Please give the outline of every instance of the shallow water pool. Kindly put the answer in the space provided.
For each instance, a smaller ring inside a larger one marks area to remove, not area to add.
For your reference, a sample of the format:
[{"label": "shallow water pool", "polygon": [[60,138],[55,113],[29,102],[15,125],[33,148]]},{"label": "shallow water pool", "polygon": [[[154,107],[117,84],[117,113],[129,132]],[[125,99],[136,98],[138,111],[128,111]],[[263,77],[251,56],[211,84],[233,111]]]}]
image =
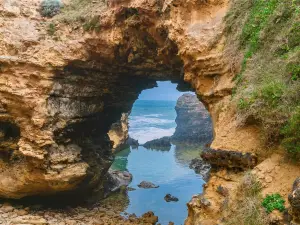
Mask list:
[{"label": "shallow water pool", "polygon": [[[195,156],[199,155],[200,151],[199,149],[177,147],[173,144],[169,151],[148,150],[141,146],[136,149],[126,149],[116,155],[116,157],[111,169],[128,170],[133,176],[133,181],[129,186],[136,189],[136,190],[128,192],[129,202],[125,212],[130,213],[134,213],[139,216],[148,211],[153,211],[159,218],[159,223],[166,225],[171,221],[177,225],[184,224],[184,221],[187,216],[187,208],[186,204],[191,198],[195,194],[201,193],[204,182],[201,177],[188,167],[188,163],[191,156]],[[137,185],[142,181],[149,181],[161,187],[154,189],[140,189]],[[170,194],[179,198],[179,202],[166,202],[164,198],[166,194]]]}]

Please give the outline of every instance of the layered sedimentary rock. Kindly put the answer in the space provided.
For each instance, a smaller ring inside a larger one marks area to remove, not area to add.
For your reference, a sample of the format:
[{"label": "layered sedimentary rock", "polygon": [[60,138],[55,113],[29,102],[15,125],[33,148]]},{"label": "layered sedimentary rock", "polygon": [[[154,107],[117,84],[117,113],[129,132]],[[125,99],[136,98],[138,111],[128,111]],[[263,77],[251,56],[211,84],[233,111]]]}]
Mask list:
[{"label": "layered sedimentary rock", "polygon": [[176,121],[177,126],[175,132],[172,137],[172,140],[180,142],[186,142],[196,143],[207,142],[211,142],[213,134],[212,124],[209,113],[204,106],[198,99],[196,95],[189,94],[185,94],[178,98],[177,103],[175,109],[177,114]]},{"label": "layered sedimentary rock", "polygon": [[120,120],[117,122],[112,124],[110,129],[108,133],[108,135],[111,141],[113,141],[113,152],[115,152],[121,150],[126,147],[128,138],[129,138],[128,131],[129,127],[128,120],[128,113],[123,113]]},{"label": "layered sedimentary rock", "polygon": [[[214,137],[212,148],[236,150],[245,152],[257,150],[261,145],[256,126],[240,127],[234,119],[235,111],[228,104],[233,84],[234,69],[227,60],[225,49],[224,26],[222,20],[227,10],[228,0],[214,1],[178,0],[168,1],[142,0],[108,1],[108,5],[101,2],[90,2],[91,12],[101,32],[84,28],[80,21],[66,24],[54,19],[50,21],[41,17],[39,13],[39,1],[3,1],[0,6],[1,15],[0,22],[0,62],[1,66],[0,89],[0,124],[1,154],[0,197],[18,198],[30,195],[45,194],[76,190],[84,190],[96,187],[101,190],[103,178],[112,162],[112,144],[107,135],[112,124],[120,120],[122,113],[128,113],[141,90],[154,87],[157,80],[170,80],[178,83],[179,90],[186,90],[185,82],[189,83],[202,101],[211,114],[214,127]],[[49,35],[49,23],[54,24],[55,36]]]}]

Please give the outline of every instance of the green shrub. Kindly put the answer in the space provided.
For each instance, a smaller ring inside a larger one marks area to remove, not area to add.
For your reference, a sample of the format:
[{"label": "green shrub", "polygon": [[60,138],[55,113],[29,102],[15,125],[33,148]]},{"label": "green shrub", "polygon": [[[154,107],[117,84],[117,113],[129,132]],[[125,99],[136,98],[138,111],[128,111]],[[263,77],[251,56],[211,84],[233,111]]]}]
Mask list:
[{"label": "green shrub", "polygon": [[300,158],[300,108],[299,106],[295,113],[290,119],[285,127],[283,128],[281,133],[284,135],[284,139],[282,141],[282,145],[287,149],[288,153],[289,153],[294,156],[294,159]]},{"label": "green shrub", "polygon": [[269,82],[266,82],[261,88],[260,92],[262,99],[263,99],[268,103],[273,106],[276,105],[282,96],[284,92],[285,86],[285,84],[279,81],[273,81]]},{"label": "green shrub", "polygon": [[285,205],[284,207],[285,200],[279,195],[281,194],[274,194],[270,195],[267,195],[265,199],[263,200],[262,205],[265,209],[266,209],[267,213],[271,213],[272,211],[277,209],[278,210],[281,212],[283,212],[285,209]]},{"label": "green shrub", "polygon": [[45,17],[52,17],[58,14],[60,11],[63,5],[61,1],[59,0],[44,0],[41,2],[40,11],[42,16]]},{"label": "green shrub", "polygon": [[289,75],[291,80],[295,81],[300,78],[300,64],[293,63],[289,63],[291,64],[288,64],[286,69],[288,74]]}]

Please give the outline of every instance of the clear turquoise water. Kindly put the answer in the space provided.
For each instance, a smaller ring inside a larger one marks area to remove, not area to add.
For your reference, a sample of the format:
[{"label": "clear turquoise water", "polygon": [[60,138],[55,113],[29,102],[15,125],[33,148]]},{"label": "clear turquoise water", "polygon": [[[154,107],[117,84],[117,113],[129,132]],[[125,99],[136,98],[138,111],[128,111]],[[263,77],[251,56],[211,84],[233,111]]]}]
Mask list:
[{"label": "clear turquoise water", "polygon": [[[148,150],[141,146],[136,149],[126,149],[118,153],[112,166],[112,169],[123,170],[129,171],[133,176],[133,182],[129,185],[137,190],[128,192],[129,202],[125,212],[130,213],[134,213],[139,216],[148,211],[153,211],[159,218],[159,223],[166,225],[171,221],[177,225],[184,224],[184,221],[187,216],[187,208],[186,203],[189,202],[192,196],[202,192],[202,186],[204,182],[201,177],[188,167],[190,160],[199,156],[202,146],[191,147],[182,145],[178,146],[173,145],[169,151]],[[138,100],[134,105],[129,120],[130,127],[129,132],[131,137],[138,139],[140,143],[165,136],[170,136],[174,133],[176,126],[175,120],[176,116],[175,108],[176,102],[170,101],[158,101]],[[152,182],[160,187],[156,189],[140,189],[137,185],[143,180]],[[171,194],[179,198],[179,202],[165,202],[164,197],[167,194]]]},{"label": "clear turquoise water", "polygon": [[[134,213],[139,216],[148,211],[153,211],[159,218],[159,222],[163,225],[167,225],[171,221],[177,225],[184,224],[184,221],[187,216],[187,208],[186,204],[191,198],[195,194],[201,193],[204,182],[201,177],[188,167],[188,163],[181,159],[176,159],[176,146],[173,145],[170,151],[162,151],[148,150],[141,146],[137,149],[127,149],[117,154],[112,169],[127,169],[133,176],[133,180],[129,187],[137,188],[136,190],[128,192],[129,204],[125,212],[130,213]],[[140,189],[137,185],[143,180],[148,181],[160,186],[158,189]],[[169,193],[179,198],[179,202],[165,202],[164,196]]]}]

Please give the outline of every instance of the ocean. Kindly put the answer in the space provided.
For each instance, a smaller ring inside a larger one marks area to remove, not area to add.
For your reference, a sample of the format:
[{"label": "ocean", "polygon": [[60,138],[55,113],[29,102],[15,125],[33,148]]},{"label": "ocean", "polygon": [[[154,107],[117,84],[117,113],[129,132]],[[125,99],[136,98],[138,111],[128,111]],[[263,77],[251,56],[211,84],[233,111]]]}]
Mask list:
[{"label": "ocean", "polygon": [[[163,225],[168,225],[171,220],[176,225],[182,225],[187,215],[187,208],[186,204],[194,194],[202,193],[202,186],[205,182],[203,181],[202,177],[189,168],[190,160],[199,156],[203,146],[198,146],[194,147],[188,146],[177,146],[173,145],[169,151],[154,150],[156,149],[148,150],[141,146],[136,149],[128,148],[116,154],[114,163],[111,168],[117,170],[129,171],[133,175],[133,179],[129,187],[136,189],[127,193],[128,202],[124,210],[124,215],[135,213],[138,217],[148,211],[153,211],[159,218],[159,222]],[[177,101],[137,100],[133,106],[129,120],[129,133],[132,138],[137,139],[141,145],[147,141],[166,136],[170,136],[174,133],[176,126],[175,120],[176,116],[175,106]],[[149,181],[159,186],[159,188],[153,189],[142,189],[137,186],[141,181]],[[167,193],[175,196],[180,200],[177,202],[165,202],[164,197]]]},{"label": "ocean", "polygon": [[175,107],[176,105],[176,101],[169,101],[147,100],[137,100],[134,104],[131,113],[129,117],[129,126],[130,124],[129,132],[129,136],[139,141],[140,144],[143,144],[148,141],[166,136],[171,136],[175,131],[176,125],[175,121],[176,115]]}]

